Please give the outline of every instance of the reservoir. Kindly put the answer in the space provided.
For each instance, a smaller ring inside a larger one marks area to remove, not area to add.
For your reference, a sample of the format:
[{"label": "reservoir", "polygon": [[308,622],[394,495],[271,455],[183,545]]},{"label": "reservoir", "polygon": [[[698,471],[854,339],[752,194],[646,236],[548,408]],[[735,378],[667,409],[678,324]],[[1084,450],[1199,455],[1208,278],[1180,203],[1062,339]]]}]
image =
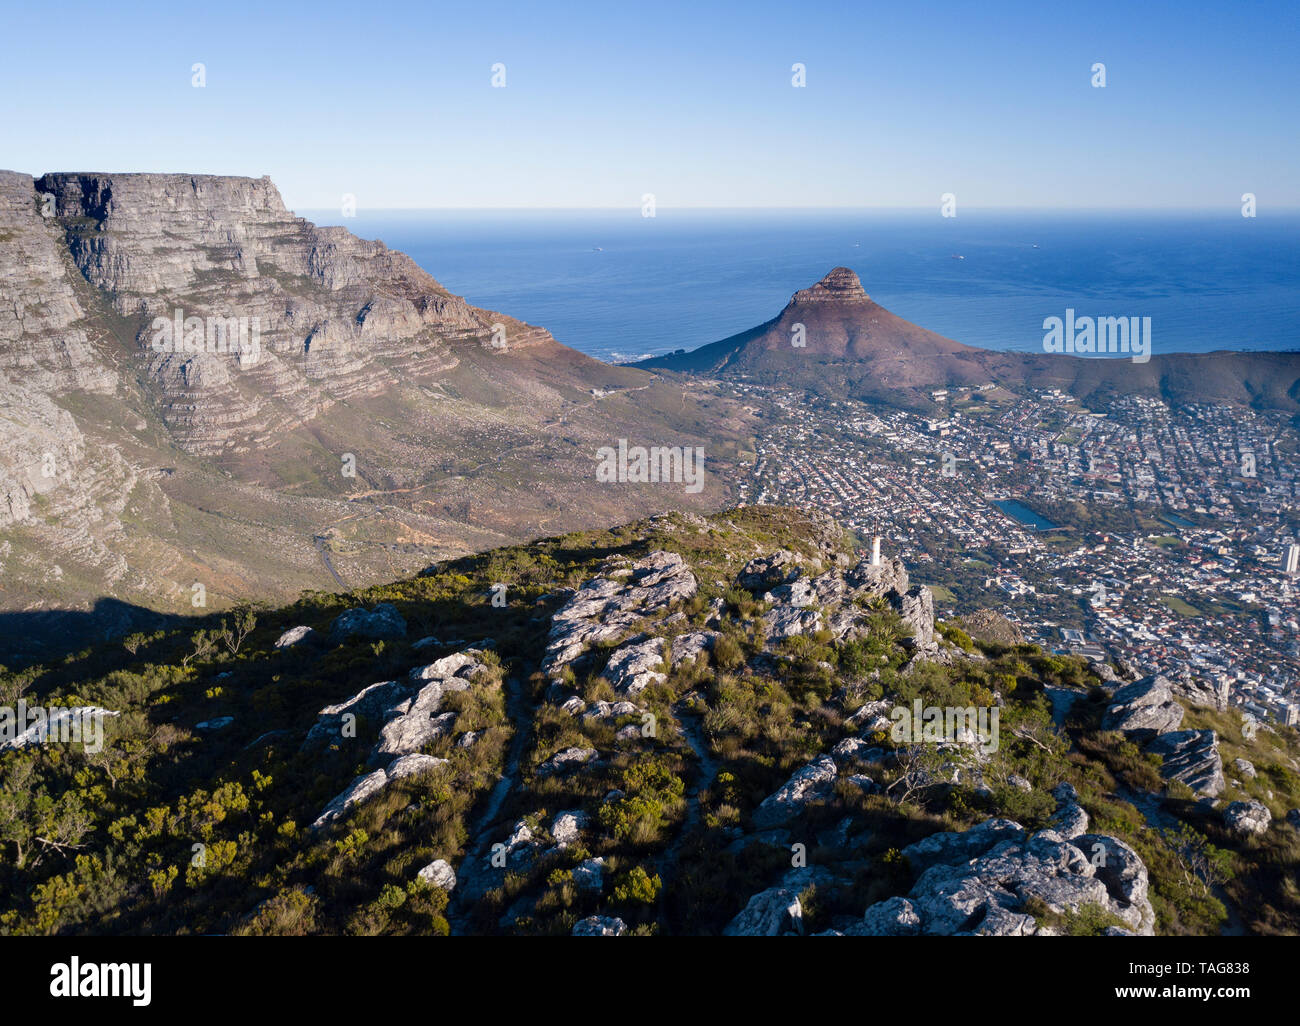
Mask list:
[{"label": "reservoir", "polygon": [[1043,531],[1052,530],[1058,526],[1028,507],[1015,500],[1000,500],[993,503],[997,507],[1022,525],[1033,530]]}]

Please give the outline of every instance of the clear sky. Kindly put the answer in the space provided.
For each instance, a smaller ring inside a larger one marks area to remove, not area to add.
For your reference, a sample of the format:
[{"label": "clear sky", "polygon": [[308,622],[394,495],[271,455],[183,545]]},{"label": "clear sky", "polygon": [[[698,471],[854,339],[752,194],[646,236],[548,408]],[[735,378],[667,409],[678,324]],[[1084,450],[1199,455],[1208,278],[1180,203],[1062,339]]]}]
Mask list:
[{"label": "clear sky", "polygon": [[[1300,206],[1300,4],[1293,0],[1252,3],[1141,2],[781,3],[433,3],[387,0],[341,3],[19,3],[5,0],[0,39],[0,166],[27,172],[140,170],[272,176],[291,208],[334,208],[350,192],[360,208],[637,206],[651,192],[658,206],[932,206],[951,191],[961,206],[1212,207],[1239,205],[1242,192],[1253,192],[1264,209]],[[1093,63],[1106,64],[1106,88],[1091,86]],[[806,88],[791,86],[793,63],[806,65]],[[206,65],[206,87],[191,86],[193,63]],[[506,87],[492,87],[492,65],[505,64]]]}]

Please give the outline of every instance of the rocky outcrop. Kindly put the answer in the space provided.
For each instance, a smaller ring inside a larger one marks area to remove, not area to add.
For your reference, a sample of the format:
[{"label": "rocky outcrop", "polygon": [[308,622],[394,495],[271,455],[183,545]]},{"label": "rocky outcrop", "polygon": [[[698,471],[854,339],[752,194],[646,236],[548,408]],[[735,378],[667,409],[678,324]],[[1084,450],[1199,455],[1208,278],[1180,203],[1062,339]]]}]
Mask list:
[{"label": "rocky outcrop", "polygon": [[836,744],[829,753],[839,767],[854,761],[877,762],[884,758],[885,754],[883,748],[876,747],[859,738],[845,738]]},{"label": "rocky outcrop", "polygon": [[584,706],[583,710],[578,710],[584,720],[597,719],[612,723],[621,717],[636,715],[642,711],[640,706],[628,701],[613,702],[596,701],[589,707]]},{"label": "rocky outcrop", "polygon": [[1018,625],[992,609],[981,609],[958,618],[954,623],[973,639],[1009,646],[1026,643],[1026,638]]},{"label": "rocky outcrop", "polygon": [[712,651],[719,635],[714,630],[702,630],[687,633],[674,637],[669,647],[669,666],[674,669],[686,662],[696,660]]},{"label": "rocky outcrop", "polygon": [[274,643],[274,648],[279,649],[289,648],[307,642],[316,640],[316,633],[312,628],[305,626],[298,626],[285,631]]},{"label": "rocky outcrop", "polygon": [[586,583],[553,616],[541,671],[553,677],[585,655],[595,644],[621,639],[642,626],[648,616],[667,609],[677,602],[694,597],[699,584],[680,554],[657,550],[636,561],[612,560],[601,575]]},{"label": "rocky outcrop", "polygon": [[819,611],[791,605],[782,605],[770,610],[764,614],[763,625],[764,633],[770,648],[790,637],[815,633],[821,629],[823,622]]},{"label": "rocky outcrop", "polygon": [[1225,789],[1225,784],[1216,733],[1211,730],[1187,730],[1161,734],[1147,746],[1146,751],[1162,757],[1161,773],[1167,779],[1180,781],[1202,795],[1216,797]]},{"label": "rocky outcrop", "polygon": [[1124,842],[1111,836],[1093,834],[1080,836],[1073,842],[1077,848],[1087,854],[1097,876],[1106,887],[1111,898],[1108,910],[1126,922],[1136,934],[1151,935],[1154,927],[1154,915],[1149,899],[1149,875],[1145,864],[1134,850]]},{"label": "rocky outcrop", "polygon": [[901,854],[906,857],[914,871],[921,872],[935,864],[954,864],[973,859],[1005,841],[1023,841],[1026,835],[1024,829],[1013,821],[995,818],[986,821],[965,831],[937,832],[903,849]]},{"label": "rocky outcrop", "polygon": [[516,820],[504,838],[492,844],[485,855],[471,854],[462,861],[458,873],[459,898],[471,904],[480,901],[488,891],[502,884],[508,873],[526,873],[543,851],[542,843],[525,820]]},{"label": "rocky outcrop", "polygon": [[902,849],[901,855],[916,879],[908,893],[869,906],[860,922],[840,924],[833,933],[858,936],[973,935],[1027,936],[1052,934],[1056,926],[1034,918],[1045,911],[1062,918],[1091,909],[1124,924],[1123,932],[1150,935],[1156,919],[1149,899],[1147,868],[1131,847],[1114,837],[1087,833],[1087,816],[1068,782],[1052,791],[1059,806],[1051,828],[1031,835],[1018,823],[1005,819],[989,819],[967,830],[937,832]]},{"label": "rocky outcrop", "polygon": [[[870,615],[864,607],[877,599],[895,611],[904,625],[904,642],[917,660],[949,661],[949,657],[936,640],[933,596],[927,587],[910,585],[907,570],[899,559],[883,560],[875,565],[865,558],[855,565],[838,567],[815,577],[806,576],[797,555],[781,549],[773,554],[754,558],[741,569],[736,583],[761,595],[772,607],[764,614],[763,627],[769,651],[791,636],[812,634],[827,627],[836,639],[852,638]],[[822,559],[810,562],[817,569],[821,569]]]},{"label": "rocky outcrop", "polygon": [[724,929],[723,936],[777,936],[789,934],[802,934],[802,908],[799,896],[791,889],[781,886],[765,890],[751,897],[746,906]]},{"label": "rocky outcrop", "polygon": [[[383,761],[418,750],[431,741],[452,730],[454,714],[441,712],[443,698],[451,692],[466,690],[487,669],[478,657],[483,654],[477,649],[470,649],[412,670],[405,681],[388,681],[372,684],[345,701],[322,709],[304,743],[304,750],[355,735],[356,720],[361,717],[382,721],[379,740],[371,756],[372,760]],[[343,734],[345,724],[353,728],[352,734]]]},{"label": "rocky outcrop", "polygon": [[405,681],[385,681],[368,686],[345,701],[322,709],[302,745],[303,752],[357,736],[358,718],[382,722],[378,740],[370,754],[370,762],[386,764],[374,772],[358,777],[324,809],[313,825],[314,830],[342,816],[348,808],[375,795],[395,779],[446,764],[449,760],[427,756],[418,750],[454,729],[455,713],[439,711],[445,694],[469,688],[486,670],[478,649],[469,649],[412,670]]},{"label": "rocky outcrop", "polygon": [[450,863],[442,859],[438,859],[428,864],[419,871],[417,878],[433,886],[448,892],[452,891],[456,886],[457,880],[456,874]]},{"label": "rocky outcrop", "polygon": [[584,860],[572,869],[572,877],[574,884],[581,890],[598,893],[603,890],[603,874],[606,862],[604,857],[592,857]]},{"label": "rocky outcrop", "polygon": [[892,594],[902,596],[910,590],[910,583],[907,571],[902,561],[895,558],[884,560],[879,564],[874,565],[867,559],[863,559],[844,574],[844,579],[853,597],[869,598],[873,597],[884,598]]},{"label": "rocky outcrop", "polygon": [[328,804],[312,825],[313,830],[318,829],[341,817],[350,807],[374,796],[396,780],[428,771],[447,764],[448,760],[417,753],[403,756],[387,767],[358,777],[341,793]]},{"label": "rocky outcrop", "polygon": [[922,925],[921,918],[912,902],[903,897],[893,897],[869,907],[864,914],[861,924],[843,931],[847,935],[874,936],[914,936],[920,933]]},{"label": "rocky outcrop", "polygon": [[355,728],[357,719],[363,717],[369,720],[376,720],[409,694],[410,688],[408,684],[396,681],[384,681],[370,685],[343,702],[324,707],[318,713],[316,722],[309,731],[303,745],[303,751],[333,742],[349,735],[344,734],[344,725]]},{"label": "rocky outcrop", "polygon": [[569,810],[557,814],[552,823],[550,829],[551,837],[558,847],[564,848],[579,842],[582,832],[590,825],[590,817],[584,812],[580,810]]},{"label": "rocky outcrop", "polygon": [[1121,687],[1114,692],[1101,724],[1103,730],[1120,731],[1141,740],[1178,729],[1186,710],[1173,699],[1172,686],[1166,677],[1155,675]]},{"label": "rocky outcrop", "polygon": [[398,702],[388,710],[388,720],[383,726],[375,752],[375,758],[391,757],[418,750],[437,738],[452,731],[456,721],[456,713],[442,711],[443,700],[452,692],[467,690],[475,679],[487,669],[476,657],[482,654],[475,649],[444,658],[410,673],[410,680],[424,683],[413,697]]},{"label": "rocky outcrop", "polygon": [[[32,706],[24,716],[23,705],[20,701],[17,709],[0,708],[0,752],[50,742],[73,742],[102,745],[103,718],[120,716],[120,712],[93,706],[83,706],[46,709]],[[29,719],[36,719],[30,726],[25,725]],[[39,716],[33,714],[39,708]]]},{"label": "rocky outcrop", "polygon": [[662,637],[654,636],[631,642],[621,647],[612,654],[602,674],[619,693],[636,695],[652,684],[666,682],[667,676],[656,668],[665,664],[665,641]]},{"label": "rocky outcrop", "polygon": [[861,926],[845,932],[881,935],[929,934],[1027,936],[1052,932],[1030,914],[1032,898],[1056,915],[1069,915],[1093,907],[1124,922],[1133,933],[1151,935],[1155,916],[1149,901],[1146,866],[1129,846],[1112,837],[1083,834],[1071,840],[1050,829],[1026,838],[1022,827],[1008,821],[994,821],[996,826],[964,832],[976,836],[943,838],[929,845],[921,862],[928,865],[905,898],[893,898],[868,908]]},{"label": "rocky outcrop", "polygon": [[841,266],[833,269],[814,285],[794,293],[791,303],[795,305],[853,302],[865,300],[869,298],[862,285],[858,274],[849,268]]},{"label": "rocky outcrop", "polygon": [[760,803],[753,815],[754,826],[762,831],[784,824],[802,813],[810,803],[828,796],[838,771],[837,765],[833,758],[824,755],[814,760],[798,771],[779,789]]},{"label": "rocky outcrop", "polygon": [[1215,684],[1190,677],[1175,679],[1172,685],[1174,692],[1192,704],[1211,708],[1220,712],[1227,711],[1229,691],[1227,684]]},{"label": "rocky outcrop", "polygon": [[608,936],[620,936],[626,933],[627,927],[623,920],[615,917],[599,916],[590,916],[577,922],[572,931],[572,936],[576,937],[595,936],[603,937]]},{"label": "rocky outcrop", "polygon": [[1160,756],[1162,760],[1161,772],[1166,779],[1179,780],[1203,795],[1217,796],[1225,786],[1216,733],[1211,730],[1177,730],[1185,714],[1185,708],[1174,699],[1175,688],[1169,679],[1160,675],[1153,675],[1120,687],[1114,691],[1101,723],[1102,729],[1122,732],[1145,744],[1147,752]]},{"label": "rocky outcrop", "polygon": [[889,731],[893,723],[890,713],[896,703],[888,698],[865,703],[845,719],[845,725],[853,729],[861,729],[865,735],[883,731]]},{"label": "rocky outcrop", "polygon": [[657,668],[662,666],[670,670],[710,652],[717,637],[717,631],[692,631],[670,639],[658,636],[638,637],[617,649],[610,657],[601,675],[621,694],[636,695],[652,684],[666,682],[668,676]]},{"label": "rocky outcrop", "polygon": [[924,654],[934,654],[937,650],[935,639],[933,598],[929,588],[918,585],[901,594],[895,593],[891,594],[891,602],[895,607],[903,623],[911,632],[904,640],[904,644],[915,651]]},{"label": "rocky outcrop", "polygon": [[796,580],[800,575],[800,559],[795,553],[783,549],[771,554],[756,557],[748,562],[739,573],[737,579],[739,586],[752,592],[761,593]]},{"label": "rocky outcrop", "polygon": [[392,603],[378,603],[370,612],[361,607],[349,610],[337,617],[331,625],[330,638],[336,642],[355,636],[371,639],[393,639],[405,636],[407,627],[404,619]]},{"label": "rocky outcrop", "polygon": [[565,749],[557,753],[539,765],[537,770],[538,776],[546,776],[572,770],[596,758],[598,752],[593,748],[585,748],[573,746]]},{"label": "rocky outcrop", "polygon": [[1260,835],[1266,833],[1272,821],[1271,811],[1265,805],[1257,800],[1252,800],[1231,802],[1223,812],[1223,820],[1228,829],[1240,835]]}]

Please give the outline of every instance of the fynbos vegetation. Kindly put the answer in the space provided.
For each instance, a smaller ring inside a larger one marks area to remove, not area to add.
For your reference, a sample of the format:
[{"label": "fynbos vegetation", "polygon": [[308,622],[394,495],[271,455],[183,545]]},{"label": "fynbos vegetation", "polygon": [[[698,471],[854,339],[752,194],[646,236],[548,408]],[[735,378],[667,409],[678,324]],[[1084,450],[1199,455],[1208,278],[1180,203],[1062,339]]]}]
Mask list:
[{"label": "fynbos vegetation", "polygon": [[[900,561],[863,554],[831,520],[786,508],[746,507],[707,518],[676,513],[607,532],[573,534],[441,564],[417,578],[348,594],[307,593],[291,607],[238,610],[75,652],[60,662],[0,674],[5,703],[104,711],[101,742],[26,735],[0,752],[0,931],[13,934],[150,933],[312,934],[585,933],[1141,933],[1294,932],[1300,927],[1297,738],[1290,728],[1245,730],[1239,713],[1202,707],[1158,681],[1104,681],[1081,659],[1051,655],[1032,644],[978,640],[934,618]],[[971,906],[956,910],[944,881],[959,881]],[[1174,742],[1187,730],[1202,738],[1194,759]],[[1254,773],[1223,774],[1223,759],[1248,760]]]}]

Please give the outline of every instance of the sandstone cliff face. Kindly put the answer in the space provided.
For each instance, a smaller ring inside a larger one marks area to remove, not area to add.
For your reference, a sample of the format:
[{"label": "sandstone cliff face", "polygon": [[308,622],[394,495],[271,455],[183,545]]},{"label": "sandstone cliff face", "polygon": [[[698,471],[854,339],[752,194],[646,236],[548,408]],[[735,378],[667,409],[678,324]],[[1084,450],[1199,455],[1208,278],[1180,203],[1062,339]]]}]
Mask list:
[{"label": "sandstone cliff face", "polygon": [[[307,421],[332,404],[362,394],[379,394],[401,381],[432,381],[457,365],[456,344],[492,346],[493,324],[501,324],[508,351],[550,340],[546,332],[474,307],[450,294],[406,256],[338,228],[318,227],[289,213],[270,179],[177,175],[46,174],[34,184],[38,194],[53,197],[55,221],[65,232],[67,249],[81,274],[108,297],[114,310],[132,323],[140,361],[160,392],[163,415],[179,443],[190,452],[216,454],[229,447],[255,445],[286,425]],[[239,352],[229,353],[236,321],[242,332]],[[179,335],[189,344],[160,352]],[[199,335],[191,339],[191,318],[200,318]],[[185,330],[162,336],[177,323]]]},{"label": "sandstone cliff face", "polygon": [[8,377],[10,383],[48,391],[67,389],[112,392],[118,378],[96,350],[86,332],[86,312],[81,307],[68,274],[71,264],[60,244],[61,233],[51,220],[41,215],[41,200],[30,177],[0,170],[0,373]]},{"label": "sandstone cliff face", "polygon": [[857,274],[847,267],[836,267],[812,287],[795,292],[790,303],[794,305],[823,302],[864,301],[870,299],[865,291]]},{"label": "sandstone cliff face", "polygon": [[61,486],[72,485],[73,469],[81,464],[84,451],[84,440],[71,415],[40,393],[28,389],[0,387],[0,418],[7,444],[0,460],[0,526],[28,520],[39,497],[57,496]]},{"label": "sandstone cliff face", "polygon": [[[23,522],[47,521],[64,528],[91,514],[97,482],[114,454],[95,451],[89,460],[86,441],[73,416],[50,398],[72,392],[106,395],[115,392],[119,376],[103,354],[104,330],[92,324],[77,294],[70,257],[61,245],[61,230],[42,211],[50,212],[28,176],[0,170],[0,527]],[[0,568],[12,557],[12,546],[0,549]]]},{"label": "sandstone cliff face", "polygon": [[[555,524],[592,528],[679,506],[709,509],[725,494],[711,474],[700,495],[636,485],[595,486],[595,453],[624,436],[649,444],[696,445],[728,436],[717,413],[641,372],[602,364],[558,343],[545,331],[454,297],[402,252],[292,215],[269,179],[184,175],[0,172],[0,649],[25,653],[39,641],[62,646],[110,607],[114,629],[149,622],[148,610],[189,615],[245,599],[284,600],[306,588],[355,587],[412,573],[451,555],[534,537]],[[204,587],[208,606],[190,604],[196,584]],[[93,618],[58,617],[94,606]]]}]

